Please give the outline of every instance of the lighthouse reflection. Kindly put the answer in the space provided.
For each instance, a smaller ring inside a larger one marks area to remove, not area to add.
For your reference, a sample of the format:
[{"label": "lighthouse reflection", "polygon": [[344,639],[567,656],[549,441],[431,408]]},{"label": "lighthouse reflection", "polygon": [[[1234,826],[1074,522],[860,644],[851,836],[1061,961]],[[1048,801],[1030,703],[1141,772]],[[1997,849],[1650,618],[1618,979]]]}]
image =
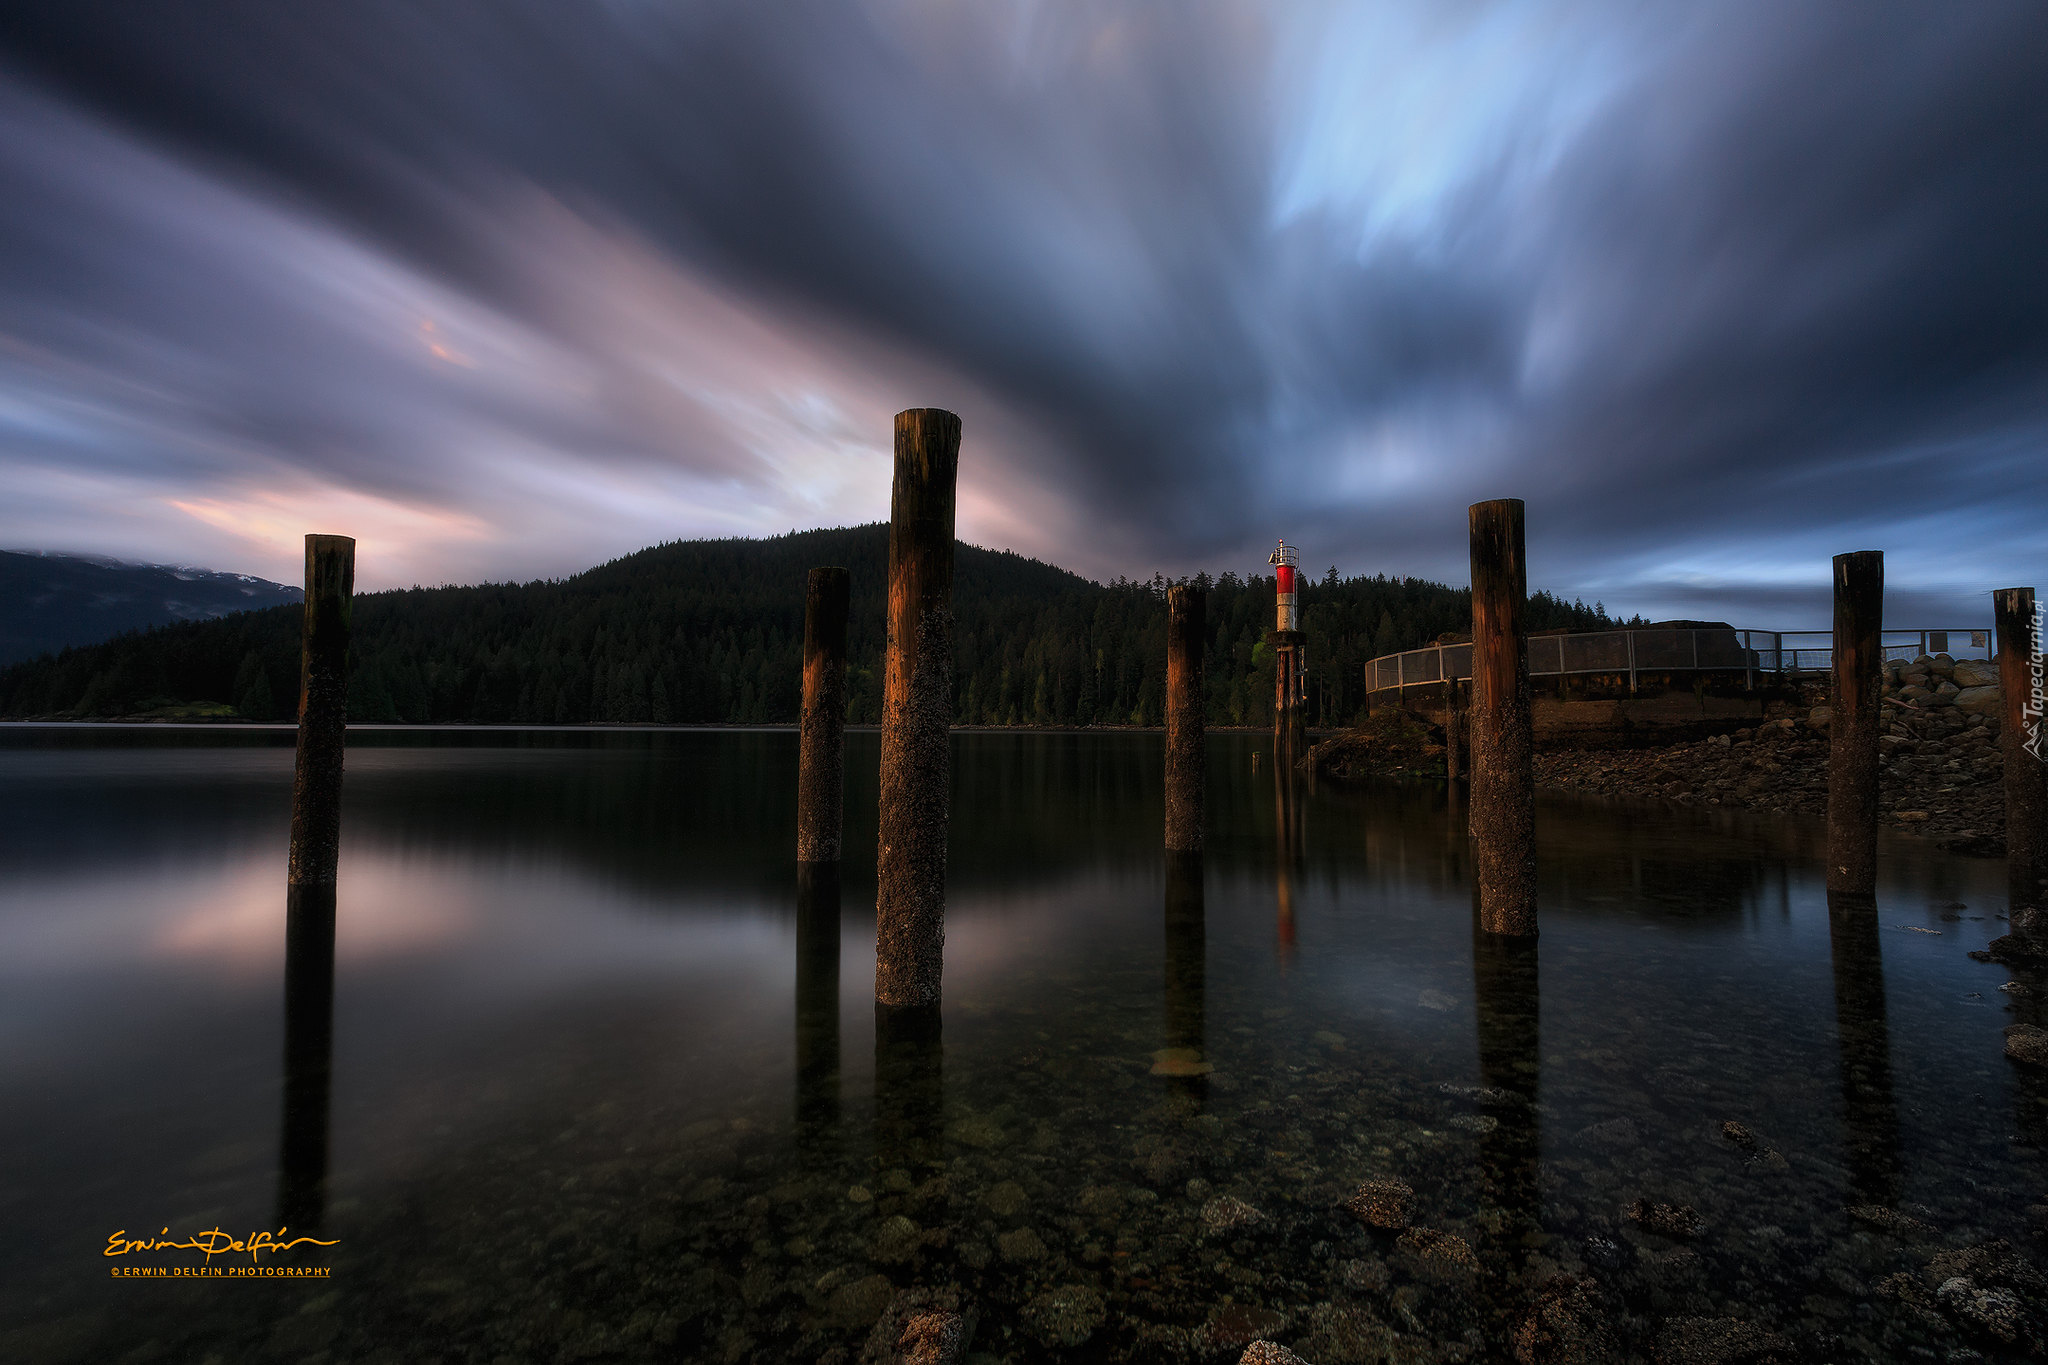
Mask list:
[{"label": "lighthouse reflection", "polygon": [[1273,769],[1274,785],[1276,880],[1276,939],[1282,965],[1290,963],[1297,943],[1294,886],[1304,861],[1305,842],[1302,782],[1297,766],[1301,754],[1291,738],[1276,731]]},{"label": "lighthouse reflection", "polygon": [[1206,917],[1202,854],[1170,851],[1165,854],[1165,886],[1163,912],[1164,950],[1165,1047],[1153,1054],[1152,1074],[1167,1077],[1175,1089],[1199,1099],[1206,1097],[1206,1076],[1214,1069],[1205,1056]]},{"label": "lighthouse reflection", "polygon": [[811,1145],[835,1132],[840,1116],[839,973],[840,965],[841,864],[834,861],[798,863],[795,996],[795,1121],[800,1139]]},{"label": "lighthouse reflection", "polygon": [[335,946],[335,887],[289,886],[286,911],[285,1012],[281,1135],[276,1220],[281,1227],[315,1229],[324,1222],[329,1149]]}]

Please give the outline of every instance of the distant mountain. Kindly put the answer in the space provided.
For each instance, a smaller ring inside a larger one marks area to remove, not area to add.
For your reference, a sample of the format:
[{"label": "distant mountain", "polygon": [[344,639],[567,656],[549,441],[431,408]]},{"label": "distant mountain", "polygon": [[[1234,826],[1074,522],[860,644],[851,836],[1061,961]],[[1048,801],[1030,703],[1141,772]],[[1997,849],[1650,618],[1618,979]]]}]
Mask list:
[{"label": "distant mountain", "polygon": [[[880,719],[888,527],[879,524],[755,539],[694,540],[656,546],[564,580],[381,592],[356,597],[349,688],[351,720],[456,723],[754,723],[795,721],[799,706],[805,572],[819,565],[850,569],[849,720]],[[1018,554],[959,545],[955,554],[955,719],[959,724],[1160,724],[1164,702],[1165,581],[1097,583]],[[300,612],[279,608],[180,624],[0,670],[0,717],[210,716],[289,720],[298,690]],[[1308,638],[1311,717],[1348,722],[1363,707],[1363,661],[1470,625],[1470,593],[1415,578],[1338,577],[1334,569],[1303,586],[1301,615]],[[1270,724],[1273,667],[1262,636],[1274,623],[1273,578],[1226,574],[1210,583],[1206,680],[1208,720],[1216,724]],[[1605,612],[1534,593],[1529,627],[1607,625]]]},{"label": "distant mountain", "polygon": [[96,644],[126,632],[300,601],[303,590],[254,577],[205,569],[128,563],[102,557],[0,551],[0,667],[73,647]]}]

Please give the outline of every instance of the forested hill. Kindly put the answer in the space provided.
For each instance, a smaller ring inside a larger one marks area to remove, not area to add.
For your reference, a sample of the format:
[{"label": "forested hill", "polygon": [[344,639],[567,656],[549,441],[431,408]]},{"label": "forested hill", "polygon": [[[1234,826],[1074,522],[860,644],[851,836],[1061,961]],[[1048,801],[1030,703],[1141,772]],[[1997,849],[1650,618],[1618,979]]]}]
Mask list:
[{"label": "forested hill", "polygon": [[[350,718],[362,721],[568,723],[751,723],[795,721],[799,708],[804,579],[809,567],[836,563],[852,570],[850,720],[879,720],[888,527],[878,524],[769,538],[685,541],[654,547],[565,580],[378,592],[355,599]],[[1016,554],[960,545],[956,565],[956,722],[963,724],[1158,724],[1163,713],[1166,580],[1099,584]],[[296,705],[300,608],[289,606],[164,627],[16,666],[0,674],[0,714],[10,718],[202,714],[288,720]],[[1320,722],[1350,721],[1363,706],[1362,662],[1470,626],[1469,592],[1417,579],[1338,578],[1334,570],[1301,593],[1311,669],[1311,717]],[[1210,724],[1267,724],[1271,715],[1271,662],[1260,636],[1273,624],[1273,579],[1227,574],[1211,583],[1207,680]],[[1605,612],[1534,594],[1530,628],[1604,625]]]}]

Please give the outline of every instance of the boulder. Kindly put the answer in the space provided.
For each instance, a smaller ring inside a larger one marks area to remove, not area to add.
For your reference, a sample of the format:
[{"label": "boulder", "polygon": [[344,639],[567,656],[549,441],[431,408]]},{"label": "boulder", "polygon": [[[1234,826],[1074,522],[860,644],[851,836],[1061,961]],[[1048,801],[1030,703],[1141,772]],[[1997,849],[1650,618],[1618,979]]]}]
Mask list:
[{"label": "boulder", "polygon": [[1961,688],[1996,685],[1998,681],[1998,670],[1993,663],[1986,661],[1965,660],[1956,662],[1950,677]]},{"label": "boulder", "polygon": [[1954,707],[1968,714],[1992,717],[1998,716],[2002,708],[2002,692],[1996,685],[1976,685],[1961,689],[1951,700]]},{"label": "boulder", "polygon": [[2008,1026],[2005,1030],[2005,1054],[2013,1060],[2034,1067],[2048,1067],[2048,1030],[2034,1025],[2021,1023]]},{"label": "boulder", "polygon": [[1629,1219],[1649,1231],[1672,1238],[1689,1240],[1698,1237],[1702,1231],[1703,1219],[1690,1205],[1670,1205],[1638,1199],[1625,1211]]},{"label": "boulder", "polygon": [[1303,1359],[1288,1349],[1268,1341],[1259,1340],[1251,1343],[1240,1358],[1239,1365],[1308,1365]]},{"label": "boulder", "polygon": [[1345,1209],[1362,1222],[1374,1227],[1399,1230],[1408,1226],[1414,1191],[1406,1184],[1398,1180],[1381,1178],[1363,1182],[1344,1204]]},{"label": "boulder", "polygon": [[1042,1344],[1055,1348],[1072,1348],[1085,1342],[1107,1317],[1106,1303],[1100,1291],[1090,1285],[1070,1284],[1056,1287],[1035,1296],[1023,1306],[1019,1315],[1026,1330]]},{"label": "boulder", "polygon": [[1596,1281],[1560,1274],[1542,1285],[1532,1306],[1513,1333],[1513,1358],[1522,1365],[1605,1365],[1625,1358],[1615,1333],[1599,1301]]},{"label": "boulder", "polygon": [[974,1329],[976,1313],[956,1287],[924,1288],[900,1291],[871,1330],[860,1359],[862,1365],[959,1365]]}]

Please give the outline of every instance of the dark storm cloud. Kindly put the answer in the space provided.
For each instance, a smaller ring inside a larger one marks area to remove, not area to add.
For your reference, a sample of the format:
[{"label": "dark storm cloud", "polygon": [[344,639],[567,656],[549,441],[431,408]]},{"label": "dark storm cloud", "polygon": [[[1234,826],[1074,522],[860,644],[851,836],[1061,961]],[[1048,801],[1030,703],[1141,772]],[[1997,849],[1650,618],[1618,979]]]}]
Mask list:
[{"label": "dark storm cloud", "polygon": [[2048,82],[2048,12],[2030,3],[1929,7],[1733,5],[1693,14],[1594,4],[1408,6],[489,4],[103,6],[73,1],[6,11],[8,174],[35,189],[0,211],[6,331],[37,411],[8,434],[53,509],[78,496],[52,469],[108,478],[139,465],[247,488],[176,500],[207,525],[237,527],[300,507],[263,480],[313,476],[394,509],[393,535],[443,536],[449,573],[555,571],[638,542],[606,509],[646,501],[691,531],[871,517],[877,461],[850,453],[880,443],[890,405],[959,406],[984,440],[968,527],[1095,572],[1257,566],[1272,534],[1305,541],[1314,562],[1461,577],[1463,504],[1480,496],[1526,497],[1537,582],[1653,612],[1813,608],[1834,550],[1883,545],[1925,611],[1968,611],[1991,578],[2032,581],[2048,553]]}]

